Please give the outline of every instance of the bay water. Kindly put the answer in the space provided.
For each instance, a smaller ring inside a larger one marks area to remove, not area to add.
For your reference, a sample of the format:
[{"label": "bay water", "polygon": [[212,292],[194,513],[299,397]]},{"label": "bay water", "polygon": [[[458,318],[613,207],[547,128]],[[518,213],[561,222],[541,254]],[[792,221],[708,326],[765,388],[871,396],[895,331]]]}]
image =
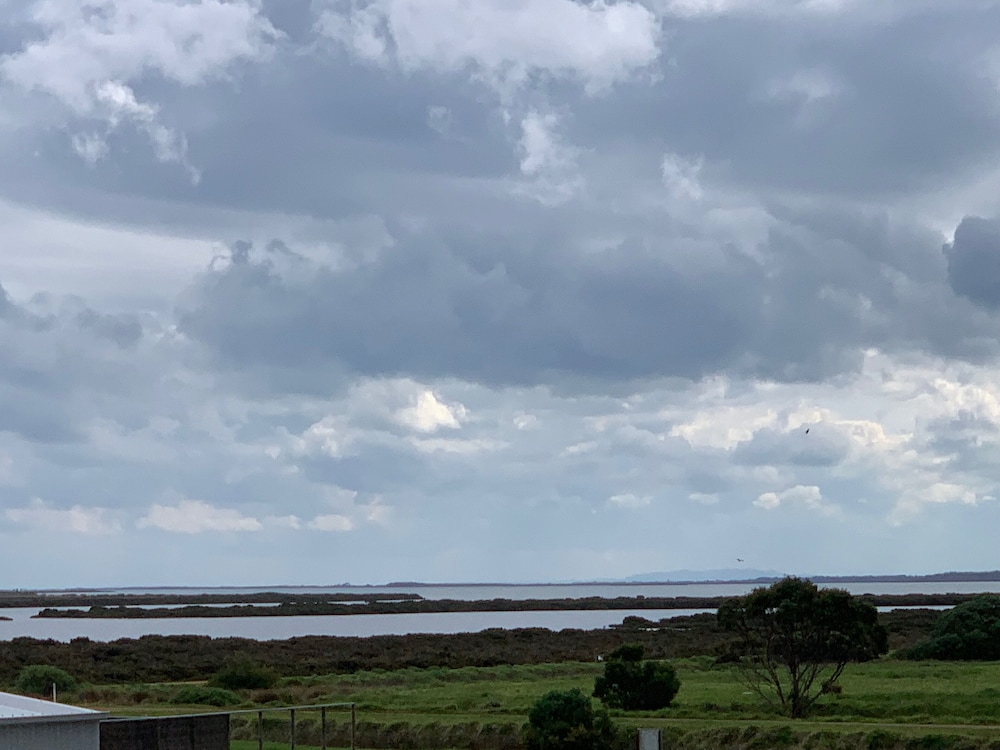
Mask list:
[{"label": "bay water", "polygon": [[[0,641],[23,636],[64,641],[80,637],[104,641],[148,635],[195,635],[273,640],[312,635],[360,636],[476,632],[491,628],[595,629],[620,624],[627,615],[654,620],[713,610],[692,609],[481,612],[460,612],[405,614],[190,618],[136,619],[33,619],[39,608],[0,609],[0,616],[11,617],[10,621],[0,620]],[[632,584],[596,584],[504,584],[282,587],[107,589],[86,593],[225,594],[272,592],[288,594],[391,593],[415,593],[426,599],[488,600],[498,598],[515,600],[602,597],[725,597],[746,594],[761,583],[654,583]],[[821,585],[843,588],[854,594],[1000,593],[1000,582],[868,582],[860,583],[830,583]],[[60,594],[77,592],[51,592],[52,606],[58,606]]]}]

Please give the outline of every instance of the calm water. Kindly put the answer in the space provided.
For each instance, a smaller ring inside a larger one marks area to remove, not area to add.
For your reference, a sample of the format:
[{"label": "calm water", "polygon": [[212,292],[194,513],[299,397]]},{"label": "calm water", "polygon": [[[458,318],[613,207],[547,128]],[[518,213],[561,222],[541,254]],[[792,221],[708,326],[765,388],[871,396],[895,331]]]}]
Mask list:
[{"label": "calm water", "polygon": [[[359,636],[475,632],[490,628],[540,627],[555,630],[567,628],[594,629],[619,624],[629,614],[653,620],[712,610],[616,610],[516,612],[466,612],[421,614],[211,618],[181,618],[138,620],[92,619],[31,619],[38,608],[21,609],[0,609],[0,615],[11,617],[12,621],[0,621],[0,641],[22,636],[67,641],[78,636],[103,641],[152,635],[203,635],[215,637],[241,637],[262,640],[282,639],[308,635]],[[760,584],[698,584],[498,585],[367,587],[278,587],[206,589],[111,589],[95,593],[246,593],[266,591],[288,593],[416,593],[425,598],[475,600],[499,598],[514,599],[567,598],[635,596],[698,597],[733,596],[746,593]],[[914,583],[873,582],[861,584],[829,584],[858,594],[957,593],[1000,593],[1000,582]]]},{"label": "calm water", "polygon": [[[206,593],[229,594],[268,592],[314,594],[333,593],[370,594],[412,593],[427,599],[479,600],[501,598],[514,600],[599,597],[603,598],[644,596],[649,597],[709,597],[742,595],[763,584],[741,583],[691,583],[687,584],[665,583],[610,583],[606,584],[496,584],[389,586],[245,587],[207,588],[132,588],[89,590],[85,593],[110,593],[193,594]],[[880,582],[819,584],[822,587],[844,588],[853,594],[962,593],[1000,593],[1000,581],[990,582],[907,583]]]},{"label": "calm water", "polygon": [[476,632],[491,628],[509,629],[535,627],[559,630],[567,628],[594,629],[621,623],[625,616],[635,615],[652,620],[668,617],[693,614],[709,610],[649,610],[513,612],[482,612],[329,616],[292,616],[213,618],[179,618],[138,620],[118,619],[30,619],[38,609],[0,609],[0,614],[14,619],[0,622],[0,641],[22,636],[66,641],[79,636],[101,641],[155,635],[205,635],[215,637],[240,637],[261,640],[284,639],[308,635],[360,636]]}]

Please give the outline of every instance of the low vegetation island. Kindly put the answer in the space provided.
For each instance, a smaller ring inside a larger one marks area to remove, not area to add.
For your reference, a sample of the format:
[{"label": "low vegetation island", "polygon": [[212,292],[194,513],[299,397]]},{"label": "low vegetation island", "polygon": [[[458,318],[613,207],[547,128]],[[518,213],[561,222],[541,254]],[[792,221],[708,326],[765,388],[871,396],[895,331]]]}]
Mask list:
[{"label": "low vegetation island", "polygon": [[[726,601],[726,597],[601,597],[538,599],[517,599],[499,598],[484,600],[423,599],[417,595],[377,595],[373,598],[343,599],[339,596],[316,595],[258,594],[252,603],[242,599],[214,595],[213,601],[196,601],[164,595],[159,598],[143,596],[136,601],[127,598],[96,601],[84,610],[62,602],[58,607],[47,606],[32,617],[41,618],[141,619],[309,616],[332,616],[477,612],[651,610],[718,609]],[[974,599],[974,594],[938,594],[864,595],[858,599],[877,607],[929,607],[952,606]]]}]

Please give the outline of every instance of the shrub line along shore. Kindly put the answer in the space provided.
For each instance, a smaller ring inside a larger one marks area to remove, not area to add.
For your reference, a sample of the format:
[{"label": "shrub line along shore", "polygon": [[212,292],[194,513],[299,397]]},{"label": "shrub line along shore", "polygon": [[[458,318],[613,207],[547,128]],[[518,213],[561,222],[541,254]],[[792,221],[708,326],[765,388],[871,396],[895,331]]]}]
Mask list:
[{"label": "shrub line along shore", "polygon": [[[541,599],[512,599],[500,598],[485,600],[423,599],[416,595],[379,595],[345,599],[338,595],[294,595],[276,594],[256,594],[253,599],[226,595],[181,596],[153,595],[110,597],[65,601],[60,600],[58,608],[52,607],[53,601],[50,597],[22,598],[19,607],[45,607],[33,617],[46,618],[140,619],[303,616],[331,615],[340,616],[360,615],[482,612],[633,610],[717,609],[728,597],[600,597]],[[931,607],[952,606],[971,600],[975,594],[944,593],[940,594],[862,595],[857,598],[878,607]],[[8,606],[0,596],[0,607]],[[86,605],[86,609],[67,608]]]},{"label": "shrub line along shore", "polygon": [[[25,664],[56,664],[87,682],[106,683],[198,680],[248,653],[283,676],[353,673],[362,670],[444,667],[451,668],[541,664],[553,662],[591,662],[627,642],[640,643],[650,659],[679,658],[716,654],[730,638],[718,629],[715,614],[704,614],[671,618],[655,623],[629,616],[620,627],[590,630],[566,629],[556,632],[544,628],[490,629],[472,633],[388,635],[361,637],[333,636],[306,636],[282,640],[260,641],[242,638],[213,638],[206,636],[147,636],[103,642],[82,637],[66,642],[20,637],[7,642],[0,649],[0,681],[10,681]],[[935,610],[915,609],[886,611],[878,616],[889,632],[890,648],[907,648],[927,639],[941,612]]]}]

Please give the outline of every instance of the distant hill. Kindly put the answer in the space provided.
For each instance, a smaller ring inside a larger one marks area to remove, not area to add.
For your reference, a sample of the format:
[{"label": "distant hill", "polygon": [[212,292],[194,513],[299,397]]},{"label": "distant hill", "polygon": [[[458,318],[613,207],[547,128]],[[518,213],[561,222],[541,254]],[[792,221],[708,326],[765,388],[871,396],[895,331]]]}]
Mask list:
[{"label": "distant hill", "polygon": [[[452,587],[467,586],[490,587],[583,585],[665,583],[754,583],[769,584],[790,574],[775,570],[740,567],[734,568],[699,570],[684,569],[643,573],[617,579],[596,579],[541,582],[461,582],[433,583],[429,582],[397,581],[384,585],[389,588]],[[1000,582],[1000,570],[990,571],[956,571],[919,575],[894,574],[850,575],[812,575],[799,573],[794,574],[817,583],[865,583],[872,582],[899,583]]]},{"label": "distant hill", "polygon": [[886,582],[902,583],[909,582],[919,583],[926,582],[1000,582],[1000,570],[992,571],[958,571],[920,575],[874,575],[852,576],[807,576],[815,582],[822,583],[841,582],[845,583]]},{"label": "distant hill", "polygon": [[779,571],[748,568],[728,568],[726,569],[700,570],[691,570],[687,569],[646,573],[631,576],[623,580],[630,583],[695,582],[746,581],[770,580],[782,578],[785,574]]},{"label": "distant hill", "polygon": [[[674,583],[693,582],[768,582],[782,578],[787,574],[777,571],[746,568],[731,568],[708,570],[680,570],[639,574],[625,578],[623,582],[636,583],[669,582]],[[797,574],[818,583],[856,583],[879,582],[905,583],[950,582],[1000,582],[1000,570],[992,571],[954,571],[941,573],[918,575],[897,574],[869,575],[817,575]]]}]

